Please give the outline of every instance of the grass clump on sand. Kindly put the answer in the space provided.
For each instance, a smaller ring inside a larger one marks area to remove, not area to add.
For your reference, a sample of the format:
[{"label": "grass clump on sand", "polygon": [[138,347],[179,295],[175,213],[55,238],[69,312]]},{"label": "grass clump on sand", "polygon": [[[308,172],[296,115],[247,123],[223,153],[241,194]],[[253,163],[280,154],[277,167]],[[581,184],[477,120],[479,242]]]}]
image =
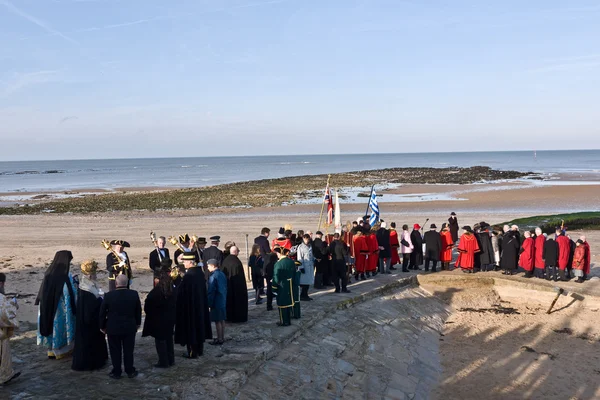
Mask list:
[{"label": "grass clump on sand", "polygon": [[600,211],[591,211],[587,212],[583,212],[564,214],[536,216],[516,219],[511,221],[495,225],[500,231],[503,225],[517,225],[522,230],[531,230],[540,227],[544,233],[550,234],[555,232],[556,227],[560,227],[564,219],[564,225],[568,230],[595,229],[600,229]]},{"label": "grass clump on sand", "polygon": [[[224,184],[215,186],[172,190],[105,194],[46,201],[32,205],[23,205],[12,207],[0,207],[0,215],[23,214],[35,214],[44,212],[61,213],[81,213],[142,210],[154,211],[159,210],[210,209],[228,207],[239,207],[243,208],[277,206],[293,203],[299,199],[322,197],[328,175],[310,175]],[[330,183],[332,187],[369,187],[373,185],[405,183],[410,184],[467,184],[477,182],[534,177],[532,173],[526,173],[515,171],[500,171],[480,166],[467,168],[396,168],[360,171],[332,174]]]}]

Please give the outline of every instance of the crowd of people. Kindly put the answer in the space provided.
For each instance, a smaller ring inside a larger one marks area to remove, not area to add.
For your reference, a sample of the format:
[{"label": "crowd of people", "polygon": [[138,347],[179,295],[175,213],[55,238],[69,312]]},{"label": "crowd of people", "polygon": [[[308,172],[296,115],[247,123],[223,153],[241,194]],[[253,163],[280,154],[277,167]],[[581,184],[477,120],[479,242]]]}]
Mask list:
[{"label": "crowd of people", "polygon": [[[221,251],[219,235],[211,237],[210,241],[185,234],[169,240],[178,247],[172,258],[163,237],[156,238],[154,250],[149,254],[149,267],[153,270],[154,286],[146,298],[143,307],[145,314],[142,336],[154,338],[158,361],[155,368],[169,368],[175,364],[174,343],[186,347],[185,358],[196,358],[202,355],[207,339],[213,346],[225,343],[225,321],[242,324],[248,320],[248,281],[252,283],[255,304],[262,304],[266,295],[266,310],[273,310],[274,299],[278,310],[278,326],[289,326],[292,319],[301,319],[301,302],[314,300],[309,294],[310,289],[335,288],[334,293],[349,293],[348,283],[375,278],[401,268],[403,273],[417,270],[432,271],[459,269],[466,273],[502,270],[504,274],[513,274],[520,270],[528,277],[568,280],[575,276],[580,284],[590,274],[590,246],[583,236],[574,243],[563,228],[557,228],[553,239],[538,229],[521,233],[517,226],[504,226],[501,232],[484,222],[460,228],[455,212],[439,229],[433,223],[425,233],[419,224],[414,224],[411,232],[406,224],[398,231],[394,222],[389,225],[381,219],[372,226],[366,216],[331,234],[299,230],[294,234],[290,225],[280,228],[275,238],[270,240],[271,230],[265,227],[255,239],[248,258],[248,277],[239,256],[240,250],[234,242],[227,242]],[[133,363],[136,333],[142,324],[142,305],[138,293],[130,288],[132,274],[126,241],[114,240],[109,243],[107,261],[109,291],[104,294],[97,281],[98,264],[91,260],[81,263],[81,276],[71,273],[72,253],[66,250],[58,251],[46,271],[35,302],[39,307],[37,343],[47,349],[48,359],[60,359],[72,355],[72,370],[85,371],[102,369],[110,356],[112,364],[111,378],[120,379],[123,371],[130,379],[138,375]],[[16,326],[16,301],[4,296],[5,275],[0,273],[0,378],[4,384],[20,374],[13,370],[8,342]],[[211,323],[216,324],[214,339]]]}]

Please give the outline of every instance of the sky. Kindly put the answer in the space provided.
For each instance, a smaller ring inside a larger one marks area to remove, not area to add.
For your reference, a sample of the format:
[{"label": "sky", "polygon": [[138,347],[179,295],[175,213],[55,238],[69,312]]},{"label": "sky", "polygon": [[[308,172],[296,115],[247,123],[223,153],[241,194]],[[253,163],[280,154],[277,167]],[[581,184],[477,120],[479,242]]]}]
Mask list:
[{"label": "sky", "polygon": [[499,1],[421,0],[0,0],[0,160],[348,153],[571,149],[600,148],[600,1],[513,0]]}]

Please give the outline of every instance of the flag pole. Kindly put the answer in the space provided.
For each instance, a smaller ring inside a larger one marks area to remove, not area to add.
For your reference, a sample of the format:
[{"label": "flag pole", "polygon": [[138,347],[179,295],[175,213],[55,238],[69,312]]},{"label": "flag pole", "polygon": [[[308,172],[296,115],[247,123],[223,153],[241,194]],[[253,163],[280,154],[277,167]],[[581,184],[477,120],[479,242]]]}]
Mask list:
[{"label": "flag pole", "polygon": [[[370,191],[369,199],[367,205],[366,211],[364,215],[368,215],[370,204],[370,200],[372,196],[374,188],[374,185],[372,185],[371,192]],[[361,218],[362,220],[362,217]]]},{"label": "flag pole", "polygon": [[[317,229],[318,232],[321,228],[322,216],[324,209],[325,204],[324,200],[324,196],[323,198],[322,203],[321,213],[320,211],[319,221]],[[326,192],[329,185],[331,174],[328,174],[328,177],[326,187]]]}]

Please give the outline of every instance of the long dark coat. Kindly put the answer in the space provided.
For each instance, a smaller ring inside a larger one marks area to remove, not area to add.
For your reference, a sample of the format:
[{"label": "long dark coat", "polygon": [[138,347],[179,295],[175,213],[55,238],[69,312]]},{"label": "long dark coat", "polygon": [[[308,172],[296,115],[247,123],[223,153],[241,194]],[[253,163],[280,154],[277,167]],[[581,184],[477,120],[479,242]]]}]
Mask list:
[{"label": "long dark coat", "polygon": [[424,241],[426,246],[425,249],[425,258],[435,261],[439,261],[442,250],[441,238],[440,233],[434,230],[430,230],[424,234]]},{"label": "long dark coat", "polygon": [[208,339],[212,339],[212,333],[208,308],[207,287],[204,271],[198,267],[193,267],[188,269],[177,289],[175,337],[175,343],[182,345],[199,345]]},{"label": "long dark coat", "polygon": [[237,256],[229,255],[223,260],[222,271],[228,279],[226,309],[227,321],[234,322],[247,322],[248,318],[248,292],[244,270],[242,263]]},{"label": "long dark coat", "polygon": [[448,227],[452,237],[453,242],[456,243],[458,240],[459,224],[457,218],[452,218],[451,216],[448,220]]},{"label": "long dark coat", "polygon": [[516,236],[513,232],[507,232],[503,238],[503,249],[500,262],[500,268],[507,270],[516,270],[518,265],[519,251],[520,247],[520,243]]},{"label": "long dark coat", "polygon": [[146,317],[144,324],[142,336],[151,336],[160,340],[166,340],[173,336],[176,319],[176,291],[173,291],[170,297],[165,298],[161,291],[159,286],[155,286],[149,293],[144,304],[144,310]]},{"label": "long dark coat", "polygon": [[414,248],[411,254],[411,263],[416,266],[419,266],[423,264],[423,249],[422,247],[423,243],[423,239],[420,232],[417,230],[413,230],[410,235],[412,245],[413,244]]},{"label": "long dark coat", "polygon": [[385,228],[381,228],[377,231],[376,235],[379,246],[383,247],[383,250],[380,250],[379,254],[379,258],[391,258],[390,231]]},{"label": "long dark coat", "polygon": [[495,263],[494,258],[494,252],[489,232],[481,232],[477,234],[479,244],[480,252],[476,256],[478,259],[478,264],[481,266],[486,265],[490,265]]},{"label": "long dark coat", "polygon": [[99,315],[102,302],[102,298],[98,298],[93,294],[87,291],[79,289],[78,292],[75,337],[75,341],[72,364],[72,369],[78,371],[90,371],[102,368],[105,364],[108,358],[107,346],[104,333],[100,331]]}]

